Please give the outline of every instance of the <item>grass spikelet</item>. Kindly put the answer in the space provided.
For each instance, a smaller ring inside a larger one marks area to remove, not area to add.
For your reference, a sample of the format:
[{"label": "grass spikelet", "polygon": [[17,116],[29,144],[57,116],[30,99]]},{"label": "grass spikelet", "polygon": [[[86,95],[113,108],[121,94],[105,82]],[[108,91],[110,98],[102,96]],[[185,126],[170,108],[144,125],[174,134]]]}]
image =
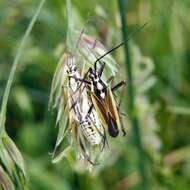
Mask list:
[{"label": "grass spikelet", "polygon": [[[86,34],[84,28],[83,28],[81,32],[74,32],[71,5],[69,0],[67,1],[68,24],[67,39],[66,37],[65,51],[61,57],[54,74],[51,87],[49,106],[50,110],[56,108],[57,114],[56,125],[58,125],[58,133],[54,151],[53,152],[53,163],[59,161],[64,157],[69,158],[70,161],[75,160],[82,161],[86,168],[87,166],[97,164],[102,150],[105,146],[106,140],[105,130],[103,127],[103,122],[99,116],[95,107],[89,112],[90,108],[93,103],[90,94],[85,84],[81,80],[86,77],[88,78],[87,74],[90,68],[93,67],[96,60],[107,52],[106,48],[95,38]],[[101,69],[102,63],[107,63],[102,76],[102,77],[106,82],[111,76],[114,77],[118,71],[118,66],[115,60],[108,53],[97,64],[97,69]],[[64,141],[67,136],[68,142]],[[66,147],[65,149],[65,144],[70,144]],[[115,106],[115,110],[117,113],[117,109]]]},{"label": "grass spikelet", "polygon": [[[9,179],[15,182],[14,184],[15,188],[22,189],[27,189],[28,179],[26,172],[24,161],[19,151],[14,143],[6,133],[3,136],[1,141],[0,144],[1,149],[0,150],[0,161],[3,168],[5,169],[3,173],[9,175]],[[5,178],[6,179],[7,179],[6,175]]]},{"label": "grass spikelet", "polygon": [[10,178],[1,166],[0,167],[0,181],[1,187],[5,190],[15,190],[14,186]]},{"label": "grass spikelet", "polygon": [[[72,89],[76,87],[70,87],[69,77],[67,72],[68,66],[70,63],[76,65],[78,70],[78,77],[81,78],[83,77],[84,73],[86,73],[89,67],[93,65],[95,61],[98,57],[106,52],[105,48],[99,41],[92,37],[85,34],[80,34],[76,33],[78,38],[76,38],[75,44],[78,44],[74,52],[69,51],[67,45],[64,53],[61,57],[56,69],[53,77],[50,95],[49,105],[49,109],[57,108],[57,114],[56,125],[58,125],[58,134],[56,142],[55,149],[53,155],[53,162],[57,162],[57,160],[60,160],[61,155],[66,155],[62,151],[56,155],[57,149],[61,144],[65,137],[69,137],[70,138],[69,142],[74,143],[76,146],[75,150],[79,149],[78,155],[82,155],[81,152],[83,152],[83,156],[76,156],[84,159],[84,154],[90,154],[91,148],[86,141],[85,137],[82,134],[79,129],[79,124],[73,126],[76,127],[71,127],[73,122],[76,123],[79,123],[79,119],[75,119],[82,117],[73,112],[71,108],[73,103],[74,104],[76,100],[82,96],[86,96],[85,99],[88,99],[86,95],[82,86],[78,89]],[[106,61],[107,65],[106,71],[108,71],[104,73],[104,78],[108,78],[108,76],[115,75],[117,68],[117,64],[113,58],[109,55],[104,58],[103,62]],[[83,142],[83,149],[79,148],[78,144],[81,144],[77,141]],[[87,109],[85,109],[83,115],[87,115]],[[87,102],[85,106],[81,106],[84,107],[89,106]],[[84,150],[87,150],[88,153],[84,153]],[[71,96],[75,101],[70,99]]]}]

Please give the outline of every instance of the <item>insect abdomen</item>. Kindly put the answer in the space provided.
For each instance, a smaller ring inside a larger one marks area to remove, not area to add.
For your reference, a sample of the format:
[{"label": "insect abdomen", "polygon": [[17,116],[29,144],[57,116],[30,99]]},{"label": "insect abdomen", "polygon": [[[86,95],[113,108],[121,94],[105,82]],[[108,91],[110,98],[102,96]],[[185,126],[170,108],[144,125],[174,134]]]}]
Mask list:
[{"label": "insect abdomen", "polygon": [[92,124],[90,121],[84,120],[86,121],[81,122],[80,125],[80,126],[82,130],[83,134],[86,138],[92,145],[96,145],[100,144],[100,143],[102,139],[102,137],[97,130]]},{"label": "insect abdomen", "polygon": [[114,121],[115,120],[110,117],[112,116],[109,116],[108,121],[108,131],[110,135],[110,136],[115,137],[117,137],[119,133],[119,129],[118,131],[117,123]]}]

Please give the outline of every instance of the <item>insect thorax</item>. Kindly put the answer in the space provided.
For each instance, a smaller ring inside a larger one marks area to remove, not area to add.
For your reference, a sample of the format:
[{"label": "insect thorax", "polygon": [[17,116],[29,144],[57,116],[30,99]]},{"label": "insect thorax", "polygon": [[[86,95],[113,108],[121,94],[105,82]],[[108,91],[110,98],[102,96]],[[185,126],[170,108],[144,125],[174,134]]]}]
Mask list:
[{"label": "insect thorax", "polygon": [[104,99],[105,98],[106,94],[107,85],[105,83],[100,77],[98,73],[99,72],[94,71],[96,70],[91,68],[90,71],[89,77],[92,83],[92,87],[94,92],[97,97],[100,97]]},{"label": "insect thorax", "polygon": [[93,89],[96,96],[99,97],[103,98],[104,99],[106,95],[107,87],[105,83],[100,79],[102,78],[97,77],[99,78],[92,81],[93,85]]}]

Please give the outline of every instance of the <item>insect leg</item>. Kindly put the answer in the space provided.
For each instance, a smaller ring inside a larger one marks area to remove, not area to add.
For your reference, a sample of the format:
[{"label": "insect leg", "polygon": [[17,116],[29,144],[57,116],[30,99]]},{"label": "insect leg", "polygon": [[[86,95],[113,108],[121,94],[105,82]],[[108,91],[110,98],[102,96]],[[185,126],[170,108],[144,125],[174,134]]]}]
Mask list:
[{"label": "insect leg", "polygon": [[[88,84],[92,84],[90,82],[85,80],[88,75],[88,74],[90,70],[90,67],[87,72],[85,74],[83,78],[84,79],[75,79],[82,82],[81,83],[78,87],[77,90],[79,90],[80,89],[83,82],[85,83],[84,80],[86,81],[86,84],[90,85]],[[74,78],[75,78],[75,77],[74,76]]]},{"label": "insect leg", "polygon": [[122,86],[126,84],[126,80],[125,82],[124,80],[120,82],[113,87],[112,86],[111,91],[115,91],[116,90]]},{"label": "insect leg", "polygon": [[83,82],[81,83],[91,84],[91,83],[83,78],[83,79],[72,76],[70,77],[73,78],[78,81]]},{"label": "insect leg", "polygon": [[109,78],[108,79],[106,82],[107,83],[112,83],[114,79],[114,76],[112,76]]},{"label": "insect leg", "polygon": [[[126,134],[126,130],[125,132],[123,121],[121,115],[119,115],[121,124],[121,129],[123,133],[123,136],[127,135]],[[122,114],[124,114],[120,112],[121,101],[124,93],[124,87],[121,92],[121,96],[119,97],[121,97],[119,101],[118,107],[118,111]],[[120,84],[122,82],[121,80]]]},{"label": "insect leg", "polygon": [[123,136],[127,135],[126,134],[126,130],[125,132],[123,121],[121,117],[122,116],[118,116],[120,117],[121,127],[121,129],[123,133]]},{"label": "insect leg", "polygon": [[[73,100],[73,103],[71,107],[70,106],[70,110],[74,108],[81,97],[83,92],[84,92],[85,86],[84,86],[82,90],[81,90],[77,100],[74,102]],[[78,89],[74,92],[73,93],[71,96],[71,99],[77,91],[78,90],[80,89]]]},{"label": "insect leg", "polygon": [[109,146],[106,134],[105,129],[104,127],[103,141],[103,146],[102,146],[101,150],[102,152],[107,144],[108,149],[110,149]]},{"label": "insect leg", "polygon": [[69,110],[70,112],[73,108],[74,110],[75,105],[76,107],[77,101],[75,101],[71,106]]},{"label": "insect leg", "polygon": [[78,141],[79,139],[79,144],[83,155],[87,161],[91,164],[95,166],[95,165],[99,165],[99,163],[95,163],[92,161],[91,160],[89,156],[86,152],[84,145],[81,139],[79,137]]},{"label": "insect leg", "polygon": [[73,94],[70,95],[70,96],[72,103],[71,107],[69,111],[71,111],[73,109],[74,112],[77,116],[78,114],[79,119],[81,116],[80,111],[77,109],[76,104],[77,106],[77,101],[74,101]]},{"label": "insect leg", "polygon": [[87,113],[90,115],[90,113],[91,113],[94,106],[92,103]]}]

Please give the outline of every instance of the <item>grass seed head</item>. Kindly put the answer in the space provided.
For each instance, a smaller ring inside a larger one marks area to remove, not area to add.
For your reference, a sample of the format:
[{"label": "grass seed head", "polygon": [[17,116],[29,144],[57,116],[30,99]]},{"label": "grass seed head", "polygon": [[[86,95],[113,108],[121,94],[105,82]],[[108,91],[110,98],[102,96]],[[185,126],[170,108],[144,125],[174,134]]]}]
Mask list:
[{"label": "grass seed head", "polygon": [[14,143],[6,133],[5,131],[0,141],[0,164],[1,162],[0,171],[0,183],[4,188],[6,190],[17,188],[18,188],[22,190],[27,189],[28,179],[26,172],[24,161],[22,157],[22,156]]},{"label": "grass seed head", "polygon": [[[95,163],[99,156],[102,152],[103,143],[103,138],[104,130],[94,109],[91,118],[93,125],[93,130],[97,134],[92,138],[87,138],[87,130],[89,134],[91,129],[90,126],[84,126],[82,127],[81,123],[85,120],[88,113],[89,108],[92,103],[84,83],[80,81],[77,81],[78,78],[82,79],[89,68],[93,66],[95,61],[99,57],[107,51],[104,47],[99,41],[92,37],[85,34],[76,33],[76,48],[75,52],[72,52],[67,49],[62,55],[55,71],[52,83],[49,104],[51,108],[57,108],[57,124],[59,129],[55,149],[53,156],[53,162],[61,161],[61,158],[66,157],[73,163],[74,158],[71,159],[71,150],[75,151],[74,156],[79,162],[89,163],[93,159]],[[118,65],[110,55],[106,55],[101,61],[106,62],[106,68],[102,76],[105,78],[115,75],[118,69]],[[62,150],[57,154],[58,147],[61,147],[61,145],[66,136],[68,137],[68,142],[69,144],[67,148],[59,148]],[[94,140],[92,144],[92,139],[95,138],[95,142]],[[64,150],[70,150],[68,155],[68,151]]]}]

